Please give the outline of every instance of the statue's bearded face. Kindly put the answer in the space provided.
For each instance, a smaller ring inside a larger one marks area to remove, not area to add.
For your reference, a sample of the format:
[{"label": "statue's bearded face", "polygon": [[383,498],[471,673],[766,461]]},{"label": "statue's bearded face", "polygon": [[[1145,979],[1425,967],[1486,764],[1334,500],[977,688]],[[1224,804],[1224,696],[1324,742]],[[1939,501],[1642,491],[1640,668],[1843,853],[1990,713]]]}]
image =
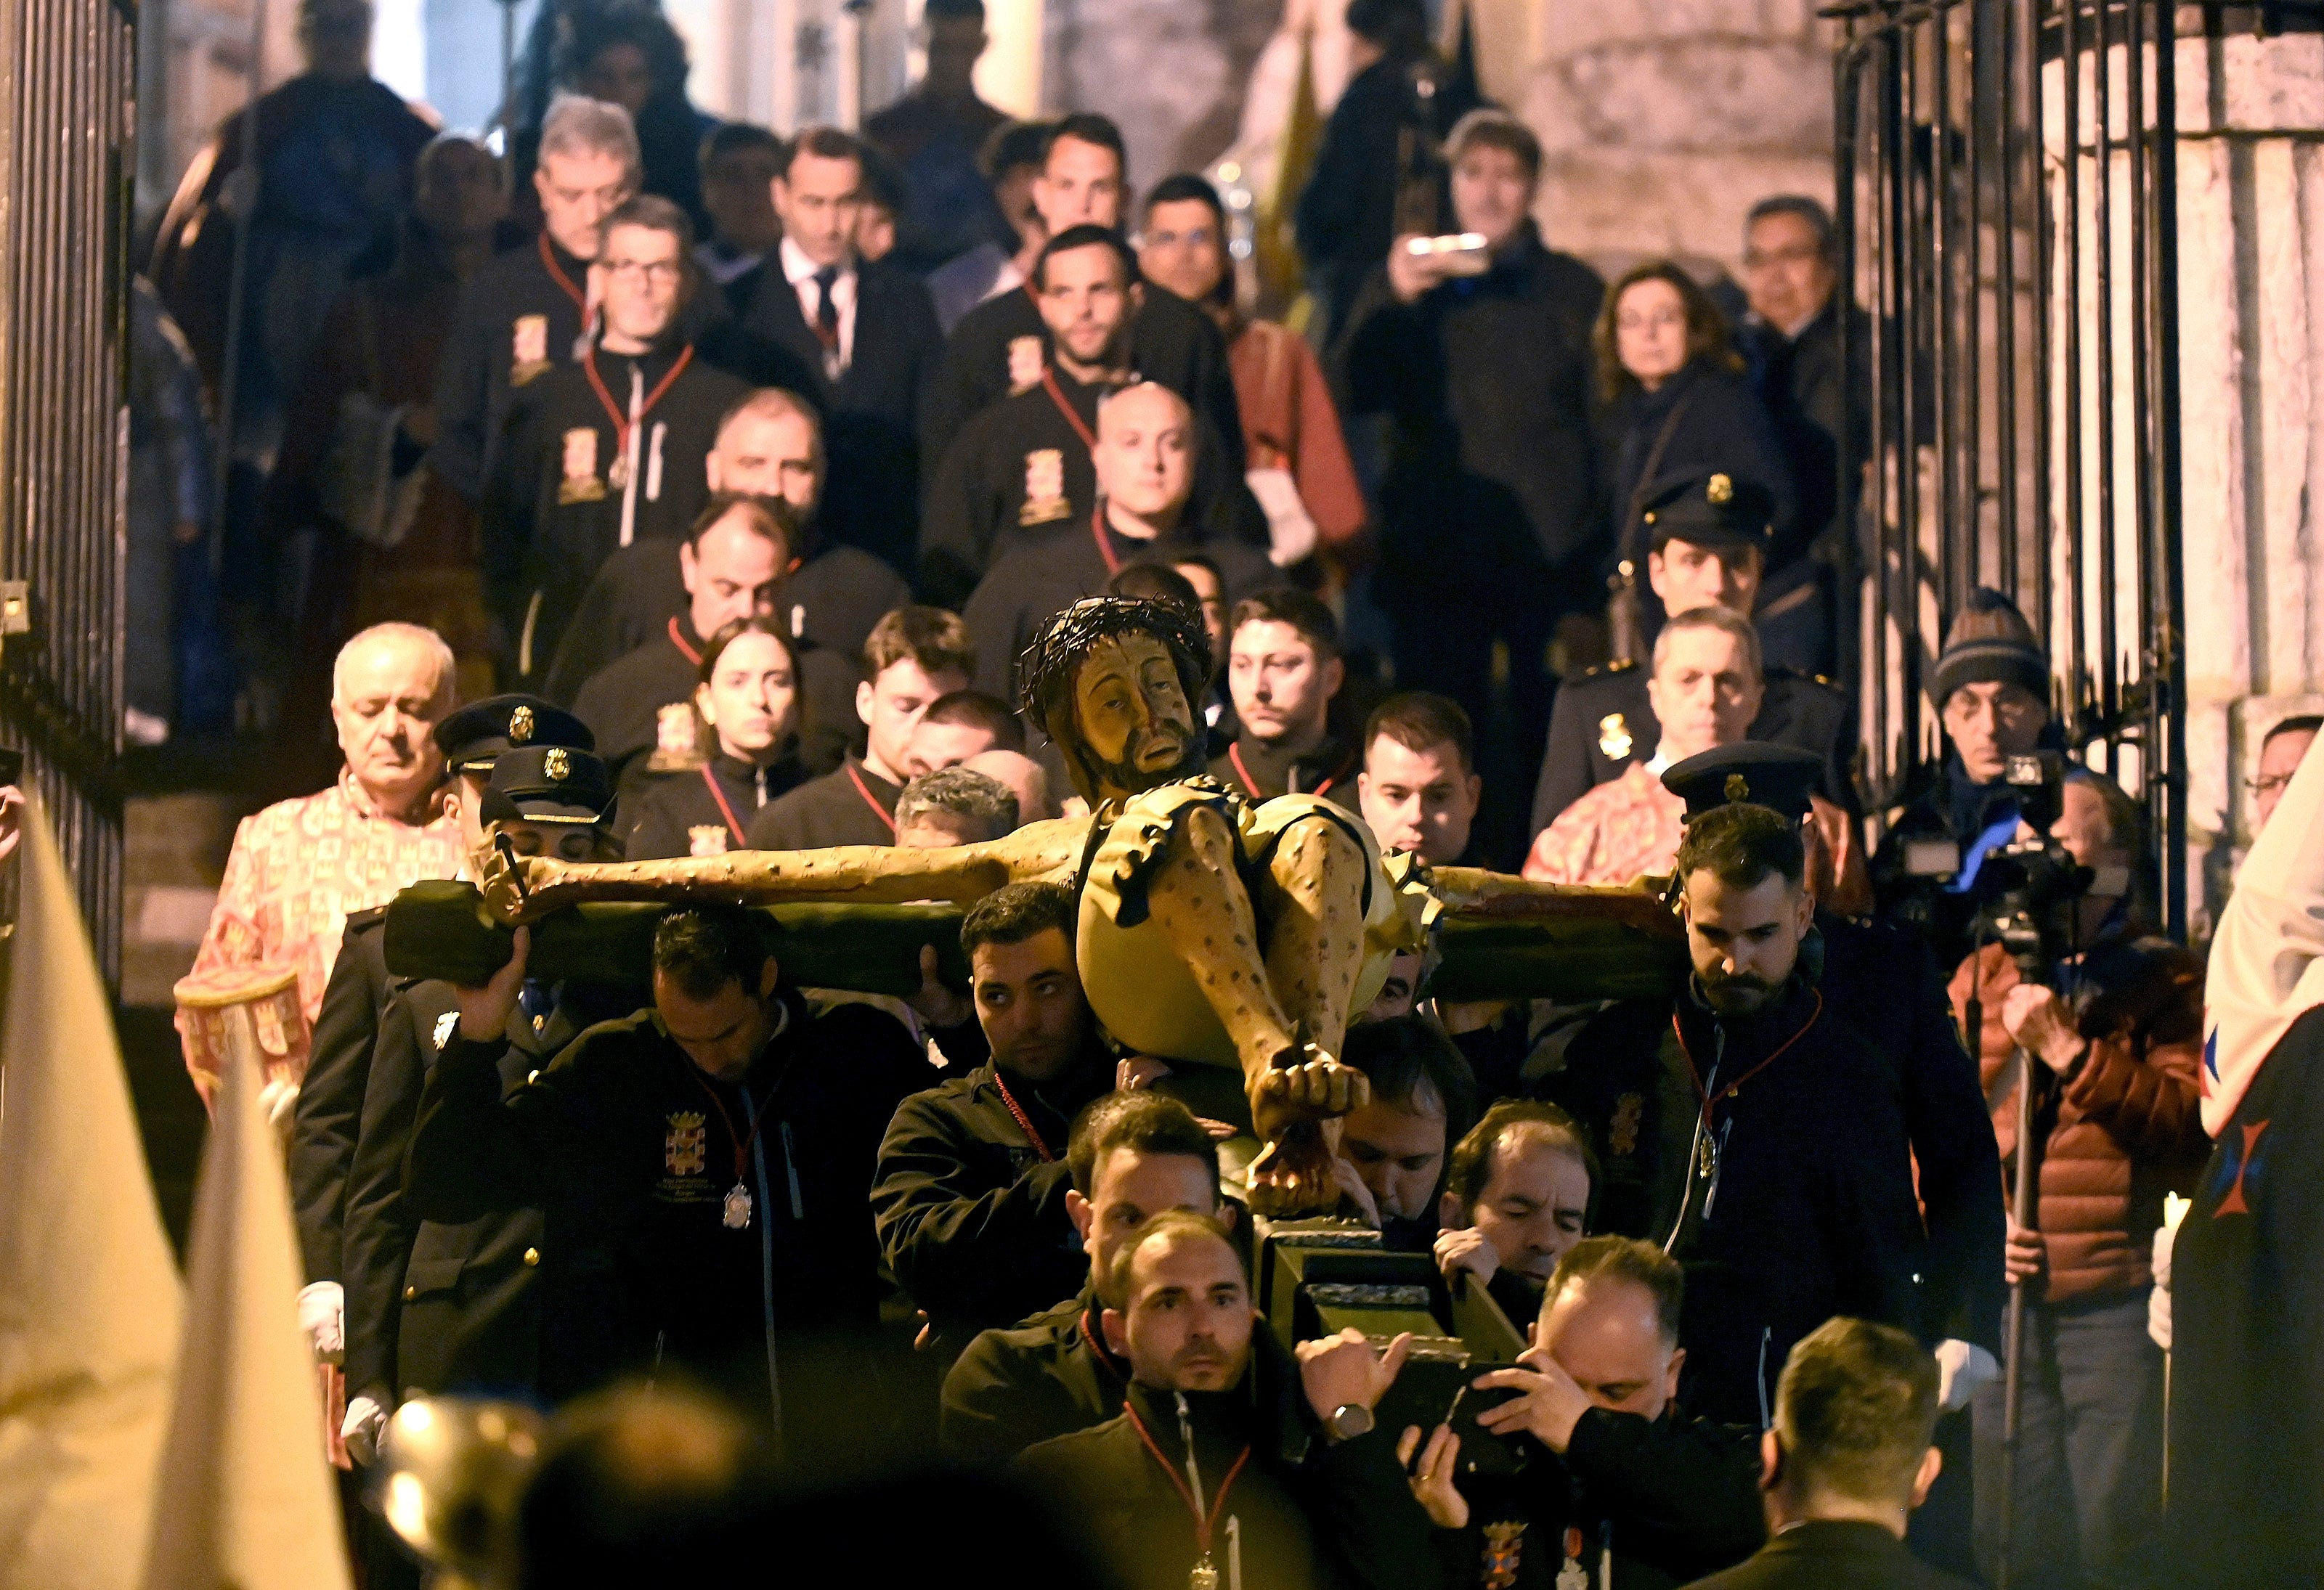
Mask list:
[{"label": "statue's bearded face", "polygon": [[1135,633],[1102,639],[1080,664],[1074,678],[1074,719],[1088,758],[1107,784],[1130,793],[1152,787],[1175,776],[1184,762],[1195,733],[1194,714],[1168,647],[1151,636]]}]

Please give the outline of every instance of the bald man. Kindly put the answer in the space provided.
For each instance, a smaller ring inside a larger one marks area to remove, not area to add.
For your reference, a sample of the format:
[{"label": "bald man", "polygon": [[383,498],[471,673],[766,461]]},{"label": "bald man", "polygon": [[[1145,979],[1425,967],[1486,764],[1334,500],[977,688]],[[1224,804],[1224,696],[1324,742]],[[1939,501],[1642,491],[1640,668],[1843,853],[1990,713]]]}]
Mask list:
[{"label": "bald man", "polygon": [[[1094,404],[1093,445],[1088,449],[1094,498],[1091,509],[1000,556],[963,611],[980,660],[979,685],[1005,700],[1016,700],[1015,661],[1041,623],[1072,602],[1104,592],[1111,576],[1129,562],[1166,558],[1171,551],[1197,547],[1219,565],[1231,598],[1269,583],[1274,573],[1262,550],[1237,539],[1206,536],[1194,501],[1199,446],[1197,421],[1184,399],[1158,383],[1143,382],[1113,391]],[[986,411],[989,416],[1007,411],[1013,400]],[[1032,393],[1047,402],[1045,388]]]},{"label": "bald man", "polygon": [[[712,492],[783,499],[798,515],[797,543],[783,583],[779,616],[790,634],[844,657],[858,656],[881,616],[910,602],[908,586],[889,563],[858,547],[825,539],[819,525],[826,463],[820,424],[812,404],[790,391],[766,386],[740,400],[722,420],[705,470]],[[688,602],[677,542],[655,538],[613,553],[599,569],[560,644],[542,694],[570,707],[586,680],[665,633],[670,620],[686,612]]]},{"label": "bald man", "polygon": [[[1100,485],[1091,453],[1100,403],[1131,379],[1131,331],[1137,297],[1134,262],[1119,235],[1103,226],[1080,225],[1061,232],[1044,247],[1027,289],[1038,306],[1051,344],[1046,365],[1031,338],[1016,392],[981,409],[953,439],[934,479],[923,522],[920,573],[931,593],[941,599],[972,588],[979,577],[1020,547],[1089,540]],[[1184,428],[1191,469],[1183,511],[1190,536],[1202,539],[1241,539],[1262,550],[1269,544],[1266,519],[1234,469],[1213,424],[1189,419]]]}]

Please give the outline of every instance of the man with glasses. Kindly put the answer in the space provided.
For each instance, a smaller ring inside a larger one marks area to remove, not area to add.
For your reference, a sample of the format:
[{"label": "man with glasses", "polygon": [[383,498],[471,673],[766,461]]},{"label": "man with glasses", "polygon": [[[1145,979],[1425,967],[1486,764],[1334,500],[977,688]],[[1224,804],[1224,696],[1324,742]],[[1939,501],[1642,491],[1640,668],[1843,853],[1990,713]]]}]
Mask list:
[{"label": "man with glasses", "polygon": [[2252,800],[2254,837],[2269,823],[2291,780],[2324,723],[2324,716],[2303,714],[2284,718],[2273,726],[2263,739],[2255,777],[2245,783]]},{"label": "man with glasses", "polygon": [[700,362],[679,321],[691,278],[692,227],[684,212],[665,199],[646,196],[630,200],[605,219],[602,249],[589,267],[589,292],[600,313],[593,338],[575,364],[552,372],[527,388],[512,409],[484,507],[483,538],[486,591],[504,626],[505,664],[512,676],[535,681],[545,674],[559,639],[598,567],[613,551],[649,538],[685,538],[711,495],[706,466],[724,414],[750,391],[739,379]]}]

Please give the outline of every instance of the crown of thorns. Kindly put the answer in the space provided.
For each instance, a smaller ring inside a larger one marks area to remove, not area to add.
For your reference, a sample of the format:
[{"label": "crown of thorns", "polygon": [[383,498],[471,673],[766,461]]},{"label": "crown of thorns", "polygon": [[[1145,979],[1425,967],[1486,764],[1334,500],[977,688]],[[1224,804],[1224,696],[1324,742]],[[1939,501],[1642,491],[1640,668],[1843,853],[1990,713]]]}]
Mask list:
[{"label": "crown of thorns", "polygon": [[1070,711],[1074,677],[1079,665],[1102,639],[1144,633],[1160,641],[1169,649],[1189,702],[1196,700],[1211,669],[1210,645],[1197,616],[1176,604],[1144,598],[1102,596],[1081,600],[1055,614],[1019,656],[1020,708],[1034,723],[1047,724],[1057,711]]}]

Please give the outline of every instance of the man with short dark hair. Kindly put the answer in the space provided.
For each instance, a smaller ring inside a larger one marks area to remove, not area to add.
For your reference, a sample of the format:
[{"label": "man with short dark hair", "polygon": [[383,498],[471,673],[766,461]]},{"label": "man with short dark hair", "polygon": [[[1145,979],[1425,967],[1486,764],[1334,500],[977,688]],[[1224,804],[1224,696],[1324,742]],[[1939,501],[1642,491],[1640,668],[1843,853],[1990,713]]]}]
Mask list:
[{"label": "man with short dark hair", "polygon": [[967,1462],[1004,1463],[1037,1442],[1099,1424],[1120,1414],[1130,1365],[1104,1343],[1095,1280],[1108,1272],[1121,1245],[1163,1209],[1186,1209],[1232,1224],[1236,1207],[1221,1194],[1218,1144],[1182,1103],[1150,1090],[1109,1093],[1084,1109],[1074,1124],[1065,1157],[1074,1183],[1064,1200],[1088,1257],[1091,1280],[1078,1295],[1013,1328],[989,1329],[975,1337],[945,1379],[941,1436],[946,1456]]},{"label": "man with short dark hair", "polygon": [[[955,584],[969,585],[1018,548],[1084,539],[1095,533],[1102,487],[1095,472],[1098,411],[1111,395],[1145,379],[1133,362],[1132,335],[1139,299],[1134,261],[1127,245],[1111,227],[1084,225],[1055,234],[1039,253],[1028,287],[1049,338],[1047,363],[1022,386],[987,403],[957,431],[942,459],[935,461],[920,554],[923,581],[940,594]],[[1268,538],[1267,524],[1210,420],[1190,410],[1192,467],[1187,515],[1192,538],[1240,538],[1263,549]]]},{"label": "man with short dark hair", "polygon": [[758,812],[748,830],[749,849],[798,850],[853,844],[884,845],[895,842],[894,802],[910,775],[905,762],[912,734],[927,707],[945,694],[967,686],[975,668],[975,655],[960,618],[942,610],[915,605],[898,609],[881,620],[864,647],[862,675],[855,685],[853,709],[867,732],[862,752],[850,750],[836,769],[796,788]]},{"label": "man with short dark hair", "polygon": [[1597,1159],[1575,1119],[1555,1103],[1506,1098],[1495,1104],[1456,1143],[1447,1163],[1434,1252],[1447,1276],[1464,1271],[1489,1288],[1513,1320],[1523,1322],[1538,1309],[1542,1291],[1563,1257],[1580,1241],[1600,1191]]},{"label": "man with short dark hair", "polygon": [[[1687,1416],[1676,1400],[1685,1351],[1678,1345],[1685,1281],[1681,1265],[1647,1242],[1598,1236],[1582,1240],[1560,1262],[1517,1366],[1480,1375],[1475,1385],[1515,1393],[1477,1415],[1480,1427],[1499,1438],[1538,1445],[1536,1469],[1511,1477],[1455,1477],[1458,1444],[1441,1428],[1422,1456],[1415,1488],[1440,1527],[1460,1531],[1438,1553],[1448,1567],[1447,1584],[1494,1590],[1506,1584],[1592,1583],[1639,1587],[1675,1586],[1742,1558],[1764,1539],[1750,1429]],[[1419,1430],[1412,1429],[1399,1452],[1418,1450]]]},{"label": "man with short dark hair", "polygon": [[[987,405],[1038,383],[1055,339],[1031,294],[1007,291],[986,300],[963,317],[953,329],[922,431],[925,462],[934,469],[967,422]],[[1144,295],[1130,318],[1128,366],[1179,393],[1213,427],[1225,453],[1228,476],[1238,483],[1246,465],[1240,419],[1222,339],[1216,326],[1197,309],[1167,291]],[[1119,234],[1126,204],[1125,147],[1118,126],[1103,115],[1076,112],[1051,126],[1031,197],[1048,240],[1086,225]]]},{"label": "man with short dark hair", "polygon": [[[859,655],[878,620],[910,601],[910,590],[890,565],[863,549],[823,537],[818,521],[825,472],[821,422],[808,401],[781,387],[760,387],[737,400],[722,418],[704,471],[712,493],[779,500],[794,518],[789,569],[781,577],[781,603],[776,614],[792,638],[852,659]],[[550,666],[543,694],[567,704],[594,674],[663,633],[669,620],[688,606],[677,544],[658,538],[632,544],[608,557],[591,582]]]},{"label": "man with short dark hair", "polygon": [[2291,779],[2324,725],[2324,715],[2299,714],[2278,720],[2264,736],[2253,778],[2246,786],[2252,797],[2252,831],[2255,836],[2271,819]]},{"label": "man with short dark hair", "polygon": [[1769,1539],[1748,1561],[1701,1581],[1699,1590],[1968,1590],[1969,1582],[1919,1562],[1903,1544],[1909,1515],[1924,1500],[1941,1468],[1941,1456],[1932,1440],[1938,1411],[1937,1372],[1917,1343],[1904,1331],[1858,1319],[1836,1317],[1794,1346],[1779,1381],[1773,1424],[1759,1438]]},{"label": "man with short dark hair", "polygon": [[809,127],[791,141],[771,190],[783,234],[752,286],[738,280],[731,290],[752,295],[742,319],[748,330],[805,364],[809,383],[802,392],[822,410],[829,464],[828,531],[834,538],[877,554],[899,570],[908,570],[918,533],[920,473],[918,418],[942,354],[943,339],[927,289],[896,266],[861,260],[854,242],[864,175],[864,149],[853,135],[830,127]]},{"label": "man with short dark hair", "polygon": [[1412,851],[1430,866],[1485,866],[1473,837],[1474,822],[1481,798],[1482,781],[1473,766],[1473,731],[1466,711],[1448,697],[1415,690],[1392,695],[1374,709],[1364,725],[1357,787],[1360,813],[1385,851]]},{"label": "man with short dark hair", "polygon": [[991,694],[971,688],[949,693],[930,704],[915,728],[906,754],[905,769],[915,777],[964,763],[993,749],[1022,753],[1027,743],[1023,723],[1008,703]]},{"label": "man with short dark hair", "polygon": [[1406,232],[1391,244],[1352,308],[1344,355],[1350,415],[1383,414],[1392,427],[1391,462],[1379,489],[1381,547],[1374,594],[1390,620],[1398,682],[1451,696],[1480,720],[1490,704],[1493,645],[1506,643],[1520,758],[1530,762],[1545,732],[1555,683],[1547,671],[1548,643],[1562,614],[1591,612],[1604,605],[1598,565],[1605,542],[1591,420],[1590,334],[1605,287],[1589,265],[1545,246],[1531,212],[1542,157],[1533,134],[1506,112],[1480,110],[1463,117],[1444,143],[1457,231],[1484,238],[1482,252],[1429,253],[1427,239]]},{"label": "man with short dark hair", "polygon": [[1285,1354],[1258,1318],[1240,1257],[1223,1227],[1201,1213],[1172,1209],[1157,1215],[1119,1248],[1099,1286],[1106,1346],[1129,1365],[1130,1381],[1119,1418],[1027,1448],[1015,1471],[1116,1584],[1139,1590],[1200,1585],[1408,1586],[1434,1582],[1427,1520],[1408,1489],[1388,1432],[1375,1428],[1372,1411],[1401,1367],[1410,1339],[1401,1336],[1381,1355],[1353,1329]]},{"label": "man with short dark hair", "polygon": [[976,154],[976,167],[989,188],[1001,223],[994,237],[981,243],[928,273],[926,280],[941,325],[948,336],[964,317],[979,304],[1016,290],[1028,279],[1033,262],[1048,235],[1033,197],[1052,124],[1040,122],[1008,123],[990,135]]},{"label": "man with short dark hair", "polygon": [[1367,1223],[1382,1231],[1386,1246],[1405,1251],[1429,1251],[1437,1234],[1451,1148],[1469,1133],[1477,1107],[1477,1084],[1464,1058],[1434,1024],[1423,1017],[1408,1016],[1351,1026],[1341,1058],[1370,1080],[1370,1099],[1343,1117],[1335,1172],[1345,1199]]},{"label": "man with short dark hair", "polygon": [[1688,1406],[1721,1421],[1762,1424],[1784,1354],[1824,1319],[1843,1312],[1921,1328],[1925,1241],[1894,1073],[1883,1056],[1829,1009],[1815,957],[1802,955],[1814,915],[1798,823],[1764,806],[1732,803],[1692,817],[1674,864],[1693,975],[1681,995],[1616,1002],[1581,1023],[1546,1089],[1587,1126],[1602,1148],[1601,1229],[1656,1241],[1688,1266]]},{"label": "man with short dark hair", "polygon": [[[634,804],[659,776],[697,773],[710,756],[694,703],[704,648],[725,625],[741,618],[770,618],[779,611],[797,520],[780,501],[720,494],[706,505],[677,554],[687,604],[655,636],[586,681],[574,699],[574,713],[589,725],[624,801]],[[837,766],[846,748],[845,724],[858,676],[851,661],[837,654],[794,641],[802,733],[800,757],[808,770],[821,775]]]},{"label": "man with short dark hair", "polygon": [[1351,810],[1357,805],[1357,751],[1331,733],[1331,707],[1346,678],[1336,620],[1323,601],[1294,587],[1280,586],[1243,598],[1230,615],[1226,680],[1240,731],[1224,754],[1210,762],[1210,775],[1257,801],[1293,793],[1323,795]]},{"label": "man with short dark hair", "polygon": [[420,1098],[408,1170],[407,1198],[419,1218],[452,1223],[530,1204],[545,1208],[545,1248],[595,1243],[608,1251],[611,1318],[545,1321],[544,1328],[593,1331],[628,1365],[675,1363],[727,1390],[748,1416],[771,1424],[776,1438],[834,1400],[829,1374],[806,1374],[785,1356],[786,1342],[867,1335],[878,1317],[878,1254],[863,1216],[878,1136],[902,1077],[926,1066],[892,1019],[866,1006],[842,1005],[817,1017],[782,979],[752,914],[737,906],[699,904],[670,911],[653,935],[651,1007],[590,1029],[546,1067],[503,1096],[502,1035],[518,1006],[530,937],[520,929],[512,960],[482,988],[457,989],[458,1020],[443,1038]]},{"label": "man with short dark hair", "polygon": [[483,508],[483,557],[488,593],[505,628],[511,665],[520,677],[542,679],[567,625],[600,565],[615,551],[644,538],[683,538],[711,495],[704,465],[726,410],[748,390],[737,378],[700,361],[679,317],[694,237],[685,213],[665,199],[646,196],[629,200],[605,219],[604,249],[588,268],[597,329],[576,365],[554,370],[526,387],[512,405]]},{"label": "man with short dark hair", "polygon": [[887,1263],[899,1285],[926,1314],[939,1349],[954,1354],[980,1330],[1010,1326],[1075,1291],[1084,1268],[1065,1205],[1071,1171],[1064,1157],[1070,1123],[1081,1107],[1111,1087],[1114,1066],[1095,1035],[1075,964],[1076,904],[1072,891],[1050,883],[1006,885],[976,903],[963,919],[960,940],[972,970],[972,998],[992,1058],[982,1067],[903,1101],[880,1149],[871,1205]]},{"label": "man with short dark hair", "polygon": [[[1751,619],[1773,547],[1771,499],[1763,488],[1732,476],[1715,474],[1658,482],[1642,510],[1651,545],[1645,569],[1654,602],[1643,604],[1642,617],[1672,616],[1714,605]],[[1592,788],[1621,778],[1631,765],[1655,756],[1662,732],[1649,690],[1650,667],[1623,660],[1591,670],[1559,688],[1533,798],[1532,830],[1537,835]],[[1781,665],[1768,650],[1766,633],[1757,625],[1763,696],[1748,734],[1753,740],[1794,746],[1817,754],[1826,765],[1819,793],[1846,811],[1858,806],[1849,767],[1854,748],[1848,702],[1830,682]]]},{"label": "man with short dark hair", "polygon": [[894,219],[902,259],[917,271],[941,264],[985,239],[994,231],[993,196],[976,163],[985,142],[1008,124],[1007,114],[982,100],[976,92],[973,69],[989,44],[983,0],[928,0],[922,12],[926,70],[913,89],[863,122],[864,138],[892,164],[908,200],[899,207]]},{"label": "man with short dark hair", "polygon": [[[711,234],[696,247],[696,260],[706,276],[722,290],[752,271],[779,240],[782,229],[771,204],[770,189],[781,169],[785,152],[782,141],[768,129],[741,121],[716,125],[702,141],[697,161],[703,206],[711,221]],[[738,313],[748,308],[747,300],[731,305]]]}]

